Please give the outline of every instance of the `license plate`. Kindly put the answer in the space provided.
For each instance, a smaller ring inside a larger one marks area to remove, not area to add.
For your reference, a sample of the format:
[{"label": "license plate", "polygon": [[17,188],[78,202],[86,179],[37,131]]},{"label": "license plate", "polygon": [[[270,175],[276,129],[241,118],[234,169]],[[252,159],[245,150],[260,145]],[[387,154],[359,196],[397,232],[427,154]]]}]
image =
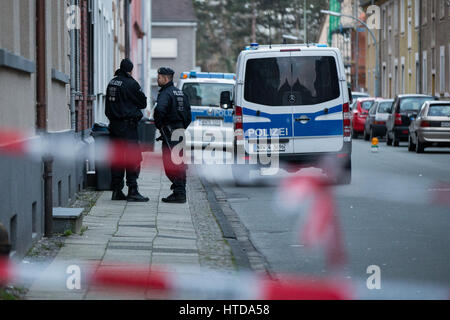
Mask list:
[{"label": "license plate", "polygon": [[286,145],[284,144],[255,144],[255,152],[285,152],[286,150]]},{"label": "license plate", "polygon": [[442,122],[441,125],[441,127],[450,127],[450,122]]},{"label": "license plate", "polygon": [[221,126],[222,121],[219,119],[201,119],[200,121],[200,125],[203,126]]}]

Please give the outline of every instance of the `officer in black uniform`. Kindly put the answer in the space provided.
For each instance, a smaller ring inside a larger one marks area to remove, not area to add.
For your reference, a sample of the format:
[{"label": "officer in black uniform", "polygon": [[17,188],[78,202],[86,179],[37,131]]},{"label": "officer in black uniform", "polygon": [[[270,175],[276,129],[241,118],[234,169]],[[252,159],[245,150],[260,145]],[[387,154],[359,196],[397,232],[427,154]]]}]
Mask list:
[{"label": "officer in black uniform", "polygon": [[[129,59],[125,59],[121,62],[120,69],[116,71],[115,76],[110,82],[107,88],[106,104],[105,113],[110,121],[109,129],[110,133],[110,139],[119,142],[123,142],[124,149],[121,156],[126,157],[126,163],[133,163],[126,168],[111,168],[113,196],[112,194],[112,200],[126,200],[130,202],[146,202],[150,199],[142,196],[138,191],[138,187],[137,180],[139,176],[142,159],[142,154],[134,146],[138,146],[138,125],[143,116],[141,109],[145,109],[147,105],[147,99],[138,83],[131,75],[133,68],[133,64]],[[128,197],[123,194],[125,170],[128,189]],[[126,146],[133,146],[129,148]]]},{"label": "officer in black uniform", "polygon": [[[191,108],[188,97],[182,91],[175,87],[173,81],[174,71],[169,68],[163,67],[158,70],[158,84],[161,88],[157,100],[157,104],[154,113],[155,126],[161,131],[161,138],[163,145],[163,158],[165,171],[168,178],[172,183],[171,190],[173,190],[173,194],[166,198],[163,198],[162,201],[168,203],[186,203],[186,167],[184,163],[178,164],[174,163],[171,156],[173,148],[182,142],[182,137],[177,141],[172,141],[172,133],[178,129],[187,129],[191,121]],[[179,157],[183,156],[181,151]]]}]

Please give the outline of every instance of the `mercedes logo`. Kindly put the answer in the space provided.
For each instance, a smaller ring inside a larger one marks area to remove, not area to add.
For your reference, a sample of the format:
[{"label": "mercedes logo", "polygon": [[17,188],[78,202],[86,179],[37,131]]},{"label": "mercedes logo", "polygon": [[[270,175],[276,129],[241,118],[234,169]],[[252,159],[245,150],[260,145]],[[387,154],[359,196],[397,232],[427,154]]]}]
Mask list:
[{"label": "mercedes logo", "polygon": [[292,94],[289,96],[289,101],[292,105],[293,104],[296,102],[296,96]]}]

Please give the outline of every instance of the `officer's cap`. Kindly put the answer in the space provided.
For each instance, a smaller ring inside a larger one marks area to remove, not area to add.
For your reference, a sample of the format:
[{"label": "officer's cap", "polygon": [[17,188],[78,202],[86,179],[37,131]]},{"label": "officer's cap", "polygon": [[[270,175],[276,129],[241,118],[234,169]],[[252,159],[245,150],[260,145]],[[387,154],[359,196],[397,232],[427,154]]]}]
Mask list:
[{"label": "officer's cap", "polygon": [[175,72],[170,68],[168,67],[162,67],[158,69],[158,74],[165,75],[169,75],[173,76]]}]

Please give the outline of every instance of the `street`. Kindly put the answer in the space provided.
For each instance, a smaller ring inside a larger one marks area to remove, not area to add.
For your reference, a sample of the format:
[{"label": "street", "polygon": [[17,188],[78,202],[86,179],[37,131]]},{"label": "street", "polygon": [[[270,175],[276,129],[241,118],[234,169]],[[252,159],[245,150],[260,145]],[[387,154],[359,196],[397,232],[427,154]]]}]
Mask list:
[{"label": "street", "polygon": [[[435,182],[450,182],[450,173],[448,169],[449,149],[430,149],[424,154],[409,153],[404,142],[399,148],[387,147],[384,141],[380,142],[380,149],[378,153],[371,153],[370,143],[360,140],[353,140],[353,179],[351,185],[335,187],[335,193],[339,218],[348,255],[347,264],[337,273],[352,281],[364,298],[433,298],[433,288],[429,293],[423,288],[448,287],[450,283],[450,250],[450,239],[448,232],[450,225],[449,209],[429,203],[429,195]],[[326,267],[323,253],[319,250],[305,248],[298,240],[298,216],[286,215],[281,214],[274,205],[277,191],[275,187],[234,187],[227,185],[221,187],[229,203],[249,232],[251,241],[256,248],[266,259],[271,273],[295,273],[325,276],[330,274],[330,270]],[[385,290],[369,292],[366,288],[366,279],[370,276],[366,272],[367,266],[376,265],[380,267],[382,286]],[[420,287],[421,291],[413,292],[410,288]]]}]

